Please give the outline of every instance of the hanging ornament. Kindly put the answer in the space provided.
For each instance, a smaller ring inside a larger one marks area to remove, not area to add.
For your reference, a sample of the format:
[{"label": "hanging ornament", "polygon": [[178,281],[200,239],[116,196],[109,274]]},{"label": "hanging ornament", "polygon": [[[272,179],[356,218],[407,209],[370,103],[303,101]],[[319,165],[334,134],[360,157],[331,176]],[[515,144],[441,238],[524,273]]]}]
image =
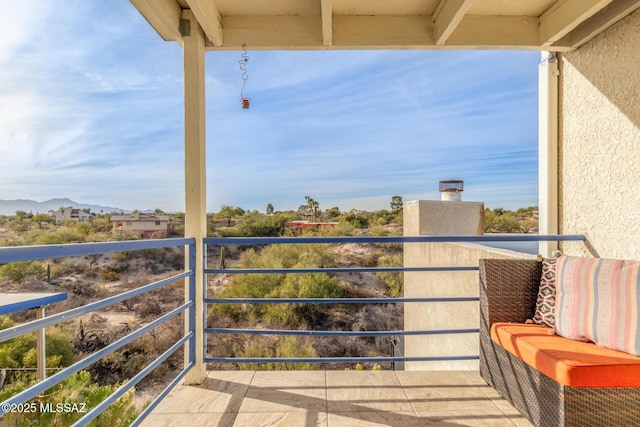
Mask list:
[{"label": "hanging ornament", "polygon": [[245,98],[243,93],[248,78],[247,71],[245,67],[249,59],[246,48],[246,44],[242,44],[243,52],[239,61],[240,69],[242,73],[241,77],[243,81],[240,97],[241,104],[243,109],[250,109],[250,98]]}]

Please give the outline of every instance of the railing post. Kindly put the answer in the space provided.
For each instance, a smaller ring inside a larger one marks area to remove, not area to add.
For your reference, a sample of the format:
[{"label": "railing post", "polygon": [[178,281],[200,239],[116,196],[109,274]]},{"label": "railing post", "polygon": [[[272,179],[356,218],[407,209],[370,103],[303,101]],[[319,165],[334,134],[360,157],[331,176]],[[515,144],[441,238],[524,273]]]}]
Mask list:
[{"label": "railing post", "polygon": [[[37,356],[37,377],[39,382],[46,379],[46,348],[45,331],[44,327],[36,332],[37,340],[36,344]],[[41,319],[45,317],[45,305],[40,307],[36,308],[37,312],[37,318]]]},{"label": "railing post", "polygon": [[185,333],[193,333],[193,336],[189,340],[185,347],[184,362],[184,366],[196,362],[196,353],[197,349],[196,344],[196,309],[195,305],[196,301],[196,277],[195,273],[196,269],[196,248],[195,244],[189,244],[187,247],[187,263],[186,267],[187,271],[192,272],[192,275],[187,279],[187,283],[185,297],[185,302],[194,304],[188,311],[185,318]]}]

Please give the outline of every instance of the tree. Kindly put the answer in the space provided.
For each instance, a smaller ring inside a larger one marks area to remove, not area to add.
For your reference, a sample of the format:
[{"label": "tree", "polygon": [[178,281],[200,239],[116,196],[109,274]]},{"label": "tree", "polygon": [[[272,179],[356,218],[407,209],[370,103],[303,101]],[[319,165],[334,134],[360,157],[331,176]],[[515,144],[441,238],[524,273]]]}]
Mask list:
[{"label": "tree", "polygon": [[319,203],[307,195],[306,197],[305,195],[305,200],[307,201],[307,205],[312,217],[312,222],[316,222],[317,218],[317,213],[319,209]]},{"label": "tree", "polygon": [[268,215],[272,215],[274,212],[274,208],[272,204],[270,203],[269,203],[266,208],[266,214]]},{"label": "tree", "polygon": [[329,219],[332,219],[337,217],[341,215],[341,211],[340,211],[339,207],[332,207],[326,211],[326,213]]},{"label": "tree", "polygon": [[231,222],[234,217],[242,216],[245,212],[244,210],[238,207],[234,207],[225,205],[221,207],[220,211],[216,215],[217,218],[223,218],[227,219],[227,226],[231,228]]},{"label": "tree", "polygon": [[401,196],[395,195],[393,196],[392,196],[390,205],[392,213],[396,214],[402,211],[403,207],[403,200]]},{"label": "tree", "polygon": [[351,213],[345,216],[340,218],[340,222],[345,222],[351,225],[356,228],[366,228],[370,225],[366,217],[361,215]]},{"label": "tree", "polygon": [[46,214],[39,213],[35,215],[30,219],[34,222],[37,223],[39,228],[42,229],[42,222],[50,223],[51,221],[51,216]]},{"label": "tree", "polygon": [[15,212],[15,216],[20,220],[24,220],[28,219],[32,217],[32,215],[24,211],[18,210]]}]

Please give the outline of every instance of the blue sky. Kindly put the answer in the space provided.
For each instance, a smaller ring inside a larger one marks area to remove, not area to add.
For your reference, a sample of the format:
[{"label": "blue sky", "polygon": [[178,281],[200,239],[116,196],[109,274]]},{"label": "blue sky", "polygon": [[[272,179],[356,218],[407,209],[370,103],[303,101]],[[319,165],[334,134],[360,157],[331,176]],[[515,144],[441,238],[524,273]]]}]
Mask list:
[{"label": "blue sky", "polygon": [[[537,204],[537,96],[539,52],[457,51],[376,51],[280,52],[252,51],[248,45],[248,80],[243,94],[251,99],[251,109],[243,110],[239,102],[241,86],[240,52],[209,52],[206,61],[207,119],[207,208],[214,213],[224,204],[263,211],[270,202],[277,210],[298,209],[307,194],[319,202],[322,209],[388,209],[392,195],[401,195],[404,200],[439,199],[438,180],[464,179],[463,201],[482,201],[489,207],[515,208]],[[182,50],[175,42],[164,42],[128,1],[22,0],[4,8],[0,20],[0,199],[32,199],[41,201],[56,197],[126,209],[156,209],[180,211],[184,210]]]}]

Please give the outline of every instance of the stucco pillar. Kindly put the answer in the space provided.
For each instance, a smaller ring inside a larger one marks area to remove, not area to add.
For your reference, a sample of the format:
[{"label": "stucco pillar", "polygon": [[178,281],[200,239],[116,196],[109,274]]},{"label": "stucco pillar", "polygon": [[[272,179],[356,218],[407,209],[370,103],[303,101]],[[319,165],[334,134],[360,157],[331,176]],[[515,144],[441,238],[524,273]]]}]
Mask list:
[{"label": "stucco pillar", "polygon": [[[427,201],[421,200],[404,203],[404,236],[445,235],[482,235],[484,223],[484,203],[453,201]],[[404,303],[404,327],[405,331],[426,330],[474,329],[478,326],[479,313],[477,301],[427,302]],[[478,297],[478,271],[465,271],[451,272],[404,272],[404,297],[413,298]],[[407,335],[404,340],[404,354],[409,357],[422,357],[469,356],[478,354],[478,335],[474,333],[459,334]],[[478,256],[476,252],[458,244],[440,243],[404,243],[404,267],[478,266]],[[478,370],[477,360],[447,360],[443,361],[418,361],[405,363],[405,370]]]},{"label": "stucco pillar", "polygon": [[[546,235],[558,235],[558,79],[559,75],[557,58],[554,52],[542,52],[542,57],[539,69],[539,183],[539,234]],[[551,256],[551,252],[558,248],[557,242],[539,242],[539,252],[546,257]]]},{"label": "stucco pillar", "polygon": [[[206,235],[206,165],[205,110],[205,41],[204,34],[190,9],[182,12],[180,27],[184,43],[184,82],[185,136],[185,237],[195,238],[196,248],[195,276],[196,280],[195,305],[195,365],[185,378],[185,384],[199,384],[203,382],[206,374],[204,359],[204,292],[205,284],[204,269],[205,257],[203,240]],[[189,359],[190,349],[185,354],[185,364]],[[185,284],[185,292],[189,285]]]}]

